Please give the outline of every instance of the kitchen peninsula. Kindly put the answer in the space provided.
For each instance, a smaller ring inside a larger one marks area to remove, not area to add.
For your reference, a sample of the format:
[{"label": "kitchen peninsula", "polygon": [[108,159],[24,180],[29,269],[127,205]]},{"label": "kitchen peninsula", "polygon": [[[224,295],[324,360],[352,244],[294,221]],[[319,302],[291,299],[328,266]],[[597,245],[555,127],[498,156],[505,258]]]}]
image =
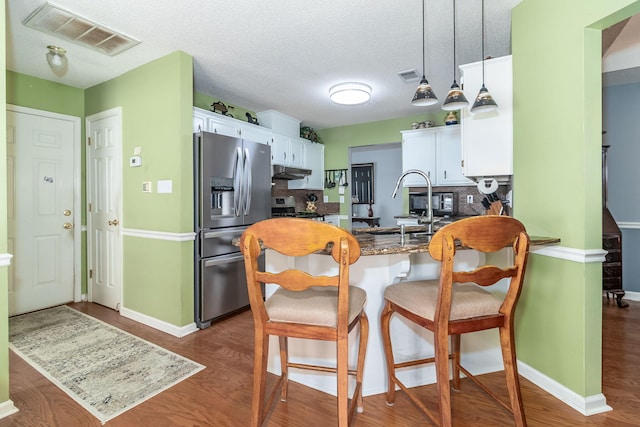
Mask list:
[{"label": "kitchen peninsula", "polygon": [[[402,243],[398,228],[359,228],[352,231],[361,244],[361,257],[350,269],[350,283],[367,291],[366,311],[370,324],[369,339],[365,363],[363,386],[363,396],[384,393],[387,388],[386,369],[379,320],[383,304],[384,287],[402,280],[436,279],[439,273],[439,265],[428,253],[430,235],[420,233],[425,227],[406,227],[405,239]],[[502,364],[498,336],[495,329],[466,335],[464,342],[463,362],[473,374],[502,370]],[[396,360],[422,353],[425,357],[433,354],[433,339],[430,333],[396,316],[390,321],[394,340],[398,341]],[[334,259],[325,254],[317,253],[302,257],[290,258],[268,249],[266,255],[266,269],[274,272],[294,268],[304,269],[315,275],[338,273]],[[289,339],[289,351],[292,359],[319,365],[330,364],[335,358],[335,344],[329,342]],[[336,377],[331,374],[301,372],[292,368],[289,373],[289,379],[331,394],[336,395]],[[417,386],[435,382],[435,374],[432,366],[398,372],[399,378],[409,386]],[[472,250],[460,250],[456,256],[456,269],[472,269],[484,262],[484,255]],[[269,356],[269,371],[278,375],[280,371],[277,337],[271,337]],[[492,255],[491,262],[497,265],[509,263],[511,249],[507,248]],[[560,239],[531,237],[531,245],[546,245],[558,243]],[[355,336],[350,338],[350,356],[356,357],[355,348],[357,341]],[[489,290],[499,293],[506,289],[506,284],[498,283]],[[267,284],[265,292],[267,298],[275,291],[276,286]],[[353,386],[350,382],[350,393]]]}]

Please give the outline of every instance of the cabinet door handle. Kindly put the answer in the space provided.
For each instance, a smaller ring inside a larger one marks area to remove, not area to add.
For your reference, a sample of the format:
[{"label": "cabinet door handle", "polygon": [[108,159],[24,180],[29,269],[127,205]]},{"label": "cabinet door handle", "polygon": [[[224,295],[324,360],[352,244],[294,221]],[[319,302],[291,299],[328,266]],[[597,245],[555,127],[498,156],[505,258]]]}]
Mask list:
[{"label": "cabinet door handle", "polygon": [[447,173],[445,169],[444,174],[444,178],[446,181],[447,177]]}]

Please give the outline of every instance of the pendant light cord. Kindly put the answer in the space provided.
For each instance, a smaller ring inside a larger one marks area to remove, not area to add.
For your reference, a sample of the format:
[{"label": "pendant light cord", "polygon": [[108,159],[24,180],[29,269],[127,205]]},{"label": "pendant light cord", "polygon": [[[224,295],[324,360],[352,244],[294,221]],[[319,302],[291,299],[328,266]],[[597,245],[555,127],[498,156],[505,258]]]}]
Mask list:
[{"label": "pendant light cord", "polygon": [[485,45],[484,47],[485,41],[485,37],[484,16],[484,0],[482,0],[481,4],[482,6],[481,11],[482,33],[482,85],[484,88],[485,82],[485,67],[484,63],[485,59],[485,49],[484,51]]},{"label": "pendant light cord", "polygon": [[456,80],[456,0],[453,0],[453,59],[454,57],[453,65],[453,69],[454,83]]},{"label": "pendant light cord", "polygon": [[425,8],[425,4],[426,0],[423,0],[422,5],[422,46],[423,78],[424,79],[426,75],[425,58]]}]

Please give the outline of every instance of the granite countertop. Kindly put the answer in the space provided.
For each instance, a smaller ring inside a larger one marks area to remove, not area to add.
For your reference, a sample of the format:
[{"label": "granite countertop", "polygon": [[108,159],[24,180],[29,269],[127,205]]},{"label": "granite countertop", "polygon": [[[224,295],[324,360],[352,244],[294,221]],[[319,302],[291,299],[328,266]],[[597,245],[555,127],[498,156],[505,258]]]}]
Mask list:
[{"label": "granite countertop", "polygon": [[[357,238],[361,246],[361,256],[378,255],[383,255],[407,253],[419,253],[428,252],[429,245],[432,235],[428,235],[424,233],[424,227],[420,226],[405,227],[405,239],[402,243],[400,234],[380,234],[383,233],[391,233],[398,230],[398,227],[382,228],[378,227],[374,228],[358,228],[352,230],[353,235]],[[560,243],[560,239],[552,237],[530,236],[530,245],[550,245]],[[436,232],[438,227],[433,227]]]},{"label": "granite countertop", "polygon": [[[401,236],[399,233],[399,227],[375,227],[353,228],[352,233],[359,243],[361,247],[361,256],[420,253],[428,252],[429,245],[432,235],[426,235],[424,226],[407,226],[405,229],[405,237],[404,242],[401,242]],[[552,237],[530,236],[530,246],[559,244],[561,239]],[[442,224],[434,224],[434,232],[447,223],[447,221],[442,221]],[[234,246],[239,246],[239,237],[233,240]],[[317,254],[329,254],[329,252],[322,251]]]}]

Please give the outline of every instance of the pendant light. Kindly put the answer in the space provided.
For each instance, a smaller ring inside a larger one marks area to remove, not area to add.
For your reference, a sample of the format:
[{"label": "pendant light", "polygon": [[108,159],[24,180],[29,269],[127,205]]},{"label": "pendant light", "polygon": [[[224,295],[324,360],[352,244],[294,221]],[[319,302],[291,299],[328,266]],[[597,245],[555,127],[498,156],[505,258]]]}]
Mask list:
[{"label": "pendant light", "polygon": [[485,86],[485,62],[484,41],[485,37],[484,22],[484,0],[482,0],[482,86],[470,110],[471,113],[482,113],[494,111],[498,107],[495,101]]},{"label": "pendant light", "polygon": [[425,4],[426,0],[423,0],[422,7],[422,55],[423,75],[419,85],[412,99],[411,104],[415,106],[428,106],[437,103],[437,98],[425,76],[425,19],[426,21],[425,12]]},{"label": "pendant light", "polygon": [[456,2],[453,0],[453,83],[441,108],[446,111],[451,111],[458,110],[467,106],[468,102],[463,92],[457,83],[456,78],[456,12]]}]

